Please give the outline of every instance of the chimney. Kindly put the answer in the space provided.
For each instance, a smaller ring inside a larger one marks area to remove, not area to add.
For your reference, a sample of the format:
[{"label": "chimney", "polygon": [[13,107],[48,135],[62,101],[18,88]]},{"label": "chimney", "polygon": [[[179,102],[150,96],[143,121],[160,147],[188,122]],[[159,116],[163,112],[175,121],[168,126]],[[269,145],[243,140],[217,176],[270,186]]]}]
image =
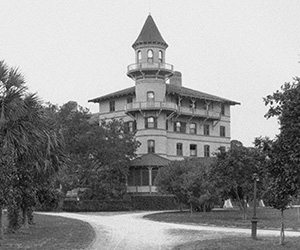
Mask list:
[{"label": "chimney", "polygon": [[172,84],[178,86],[182,86],[182,76],[181,72],[177,71],[174,71],[173,75],[170,79],[170,84]]}]

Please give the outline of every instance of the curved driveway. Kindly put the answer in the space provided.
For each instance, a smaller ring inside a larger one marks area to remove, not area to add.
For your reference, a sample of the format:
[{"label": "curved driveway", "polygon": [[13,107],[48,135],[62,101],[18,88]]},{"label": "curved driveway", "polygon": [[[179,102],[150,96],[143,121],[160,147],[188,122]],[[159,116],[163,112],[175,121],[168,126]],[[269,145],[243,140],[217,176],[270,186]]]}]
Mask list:
[{"label": "curved driveway", "polygon": [[[246,234],[250,236],[250,229],[229,228],[225,227],[202,226],[179,224],[159,222],[147,220],[142,218],[144,215],[158,212],[115,212],[101,212],[97,213],[43,213],[45,214],[77,219],[90,223],[93,227],[96,233],[96,238],[89,250],[166,250],[183,243],[192,241],[216,238],[220,238],[229,235],[237,235]],[[279,236],[279,231],[273,230],[258,230],[258,236],[268,235]],[[300,232],[286,232],[286,236],[300,236]]]}]

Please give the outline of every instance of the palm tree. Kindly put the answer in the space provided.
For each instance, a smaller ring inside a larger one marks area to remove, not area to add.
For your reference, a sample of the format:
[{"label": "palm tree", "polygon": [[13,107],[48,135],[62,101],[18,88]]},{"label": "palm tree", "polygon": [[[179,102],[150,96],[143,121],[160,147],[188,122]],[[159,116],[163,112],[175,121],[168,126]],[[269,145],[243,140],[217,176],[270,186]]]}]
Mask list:
[{"label": "palm tree", "polygon": [[[46,112],[36,94],[28,94],[24,78],[19,72],[17,68],[10,68],[2,61],[0,61],[0,154],[2,159],[0,165],[2,171],[7,170],[4,175],[10,176],[10,183],[0,183],[0,196],[0,210],[5,206],[11,206],[17,210],[22,207],[25,218],[25,225],[27,225],[28,207],[34,204],[35,189],[38,183],[58,172],[64,161],[63,145],[63,141],[54,124],[54,121],[50,122]],[[14,194],[14,199],[3,192],[4,188],[9,188]],[[3,231],[0,224],[0,233],[3,237]],[[23,199],[25,195],[26,199]]]}]

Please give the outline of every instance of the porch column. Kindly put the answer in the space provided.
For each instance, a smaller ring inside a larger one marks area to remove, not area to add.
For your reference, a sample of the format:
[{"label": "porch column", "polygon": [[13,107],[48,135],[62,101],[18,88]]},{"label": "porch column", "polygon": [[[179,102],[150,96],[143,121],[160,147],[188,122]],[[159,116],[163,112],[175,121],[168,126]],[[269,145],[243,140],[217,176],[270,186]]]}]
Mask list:
[{"label": "porch column", "polygon": [[152,167],[148,167],[149,173],[149,192],[152,193],[151,187],[152,185]]}]

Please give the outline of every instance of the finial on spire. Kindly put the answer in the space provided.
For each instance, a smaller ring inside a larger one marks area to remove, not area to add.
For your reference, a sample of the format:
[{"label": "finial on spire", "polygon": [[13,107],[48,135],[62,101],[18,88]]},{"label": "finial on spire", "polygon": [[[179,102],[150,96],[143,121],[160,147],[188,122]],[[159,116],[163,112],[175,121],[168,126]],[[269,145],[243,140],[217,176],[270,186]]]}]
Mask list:
[{"label": "finial on spire", "polygon": [[151,14],[151,0],[148,0],[149,14],[150,16]]}]

